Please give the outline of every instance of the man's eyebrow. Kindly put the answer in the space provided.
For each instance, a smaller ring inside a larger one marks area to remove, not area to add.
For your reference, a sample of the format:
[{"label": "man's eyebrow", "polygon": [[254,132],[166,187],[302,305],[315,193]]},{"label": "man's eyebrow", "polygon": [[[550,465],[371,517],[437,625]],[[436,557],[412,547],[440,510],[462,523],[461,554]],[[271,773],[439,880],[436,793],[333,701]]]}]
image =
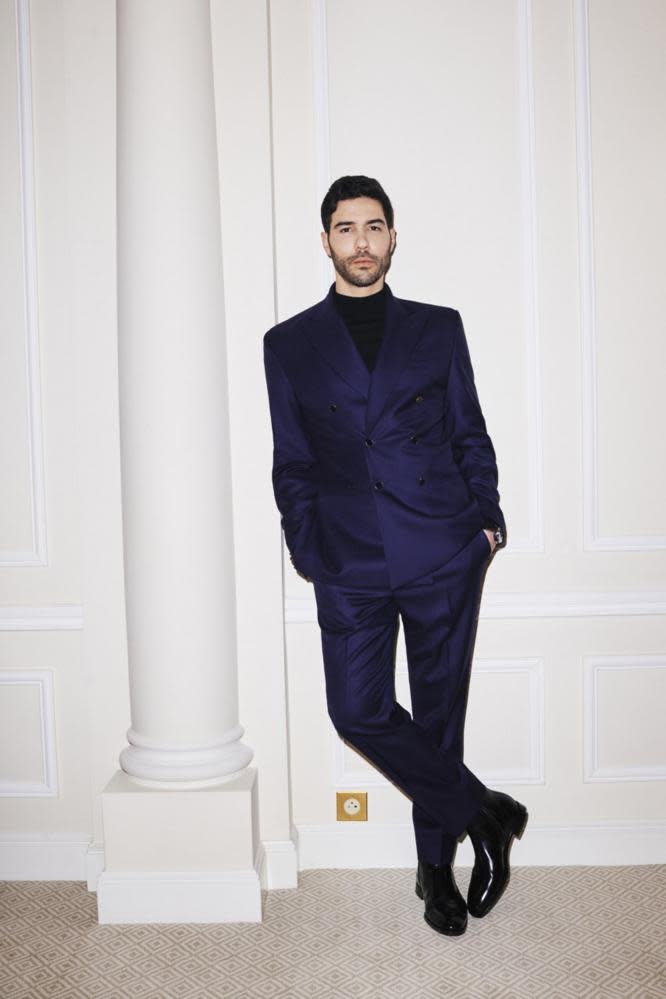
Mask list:
[{"label": "man's eyebrow", "polygon": [[[356,223],[352,221],[341,221],[332,226],[335,228],[346,226],[350,226]],[[378,218],[369,220],[364,224],[380,224],[385,225],[385,219]]]}]

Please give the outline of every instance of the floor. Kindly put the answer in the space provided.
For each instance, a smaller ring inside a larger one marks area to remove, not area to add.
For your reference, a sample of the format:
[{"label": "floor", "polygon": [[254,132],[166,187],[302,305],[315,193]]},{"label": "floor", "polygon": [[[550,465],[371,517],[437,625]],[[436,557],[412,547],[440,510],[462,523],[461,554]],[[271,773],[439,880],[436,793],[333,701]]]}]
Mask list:
[{"label": "floor", "polygon": [[[470,918],[467,933],[454,939],[437,934],[423,921],[423,904],[414,893],[414,870],[398,869],[301,871],[298,889],[263,892],[264,921],[259,924],[101,926],[96,923],[96,898],[79,882],[11,882],[0,885],[0,996],[4,999],[82,999],[140,997],[144,999],[238,999],[370,997],[381,999],[496,997],[535,999],[545,997],[666,999],[666,866],[632,867],[513,867],[509,888],[494,910],[481,920]],[[470,868],[455,870],[461,891],[466,892]]]}]

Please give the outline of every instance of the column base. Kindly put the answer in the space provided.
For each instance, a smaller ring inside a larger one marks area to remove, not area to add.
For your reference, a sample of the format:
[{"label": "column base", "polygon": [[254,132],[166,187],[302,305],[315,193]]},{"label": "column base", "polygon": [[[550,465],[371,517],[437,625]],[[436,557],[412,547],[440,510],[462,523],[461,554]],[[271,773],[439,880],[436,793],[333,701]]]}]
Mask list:
[{"label": "column base", "polygon": [[262,914],[259,879],[255,871],[165,872],[104,872],[100,877],[97,888],[99,924],[209,923],[261,922]]},{"label": "column base", "polygon": [[258,776],[256,767],[250,767],[219,786],[188,790],[164,790],[139,786],[125,772],[117,772],[102,793],[105,867],[97,886],[98,918],[100,923],[219,922],[261,922],[261,885],[255,862],[259,851],[258,816]]},{"label": "column base", "polygon": [[120,764],[123,771],[144,785],[161,789],[185,787],[192,788],[211,786],[229,779],[233,779],[237,773],[247,766],[253,757],[253,750],[239,740],[245,731],[240,724],[226,732],[219,742],[206,746],[182,746],[177,748],[160,746],[130,728],[127,733],[129,744],[120,754]]}]

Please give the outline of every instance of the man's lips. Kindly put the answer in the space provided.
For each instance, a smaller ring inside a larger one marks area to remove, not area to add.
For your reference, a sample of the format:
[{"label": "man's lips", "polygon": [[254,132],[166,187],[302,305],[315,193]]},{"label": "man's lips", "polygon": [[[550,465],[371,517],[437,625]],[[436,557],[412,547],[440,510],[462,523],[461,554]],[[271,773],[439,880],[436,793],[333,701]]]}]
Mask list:
[{"label": "man's lips", "polygon": [[374,262],[372,258],[366,258],[358,258],[354,260],[353,259],[353,263],[359,264],[363,264],[365,263],[370,264]]}]

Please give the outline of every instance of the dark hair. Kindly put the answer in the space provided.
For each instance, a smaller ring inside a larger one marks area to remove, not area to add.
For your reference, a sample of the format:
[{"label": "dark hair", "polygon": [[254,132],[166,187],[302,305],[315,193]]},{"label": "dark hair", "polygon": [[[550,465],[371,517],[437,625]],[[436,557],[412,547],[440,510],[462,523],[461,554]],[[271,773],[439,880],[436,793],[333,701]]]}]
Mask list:
[{"label": "dark hair", "polygon": [[352,176],[344,176],[334,181],[324,198],[321,207],[321,219],[324,230],[328,233],[330,230],[331,218],[337,207],[339,201],[363,197],[375,199],[381,203],[388,228],[393,228],[394,218],[393,209],[389,198],[377,180],[363,175],[356,175]]}]

